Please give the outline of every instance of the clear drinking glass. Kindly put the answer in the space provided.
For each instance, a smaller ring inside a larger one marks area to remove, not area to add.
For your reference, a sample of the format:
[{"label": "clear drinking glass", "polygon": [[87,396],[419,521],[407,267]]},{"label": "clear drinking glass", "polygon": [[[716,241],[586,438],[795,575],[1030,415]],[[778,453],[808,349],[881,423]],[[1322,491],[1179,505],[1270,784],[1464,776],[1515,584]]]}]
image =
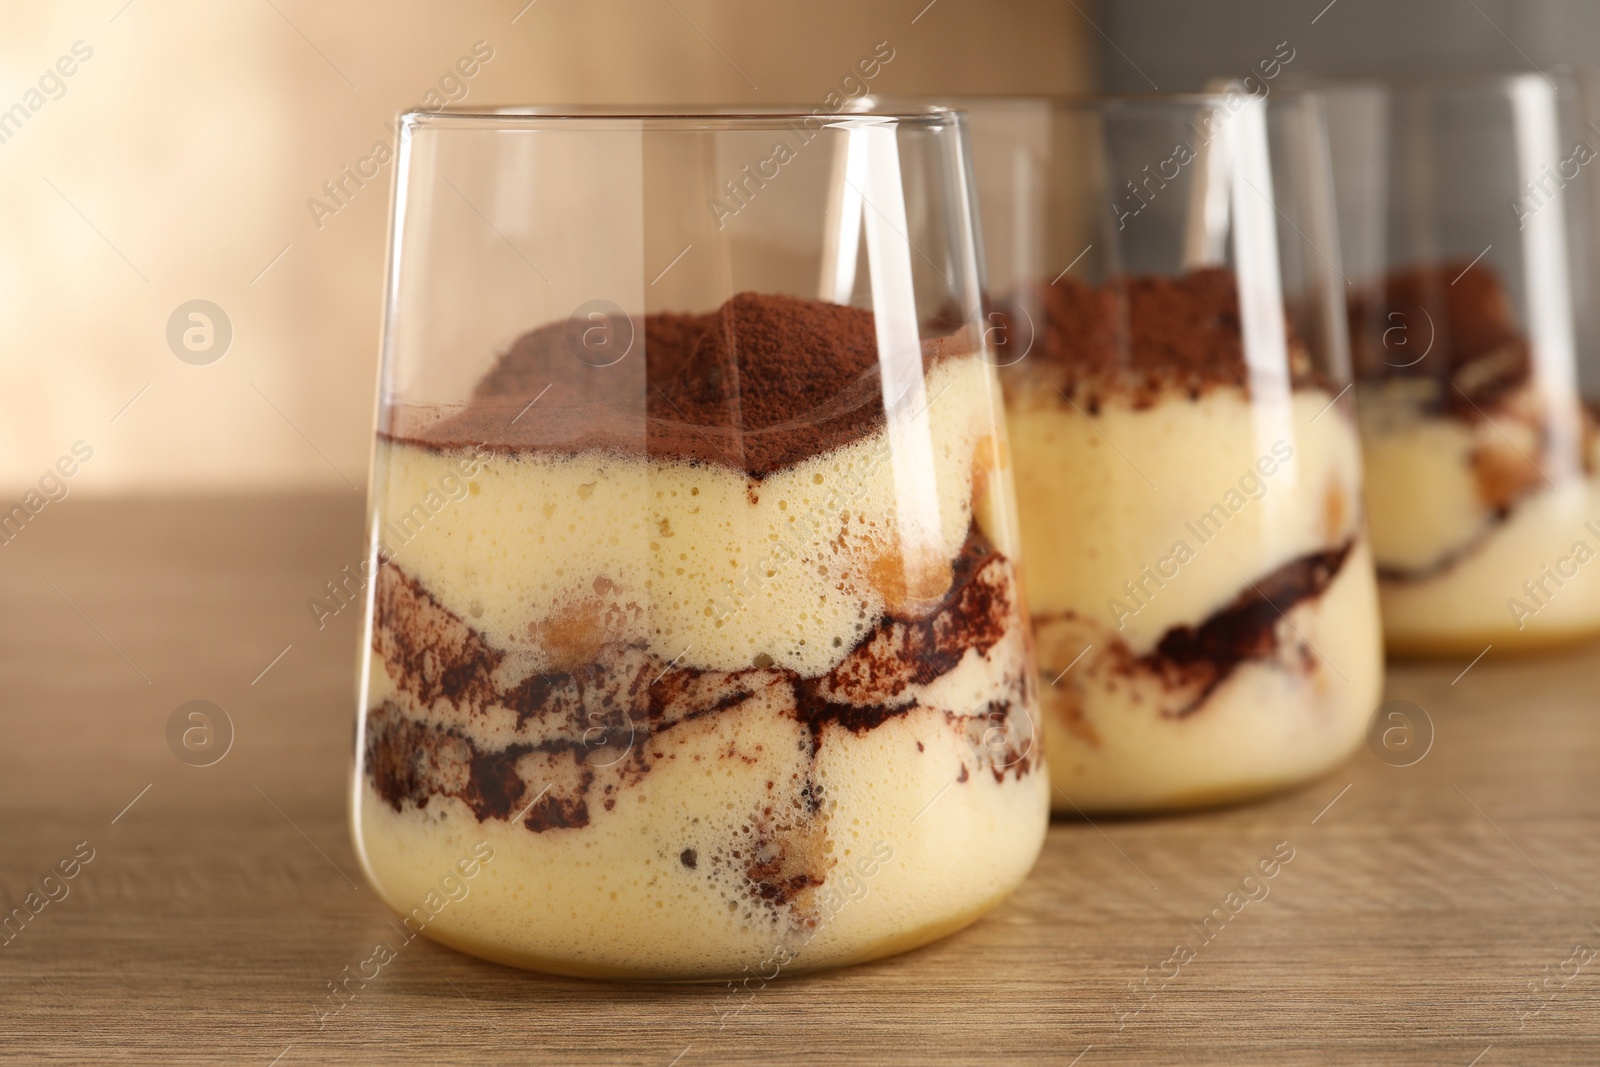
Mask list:
[{"label": "clear drinking glass", "polygon": [[1309,779],[1343,760],[1358,745],[1381,690],[1382,662],[1373,566],[1362,518],[1362,478],[1355,416],[1346,394],[1348,354],[1325,133],[1315,99],[1276,93],[1268,100],[1226,91],[1212,95],[1090,99],[967,99],[993,303],[991,321],[1007,406],[1056,807],[1065,811],[1152,810],[1237,800]]},{"label": "clear drinking glass", "polygon": [[367,876],[411,932],[508,964],[580,976],[708,979],[846,964],[906,950],[972,923],[1022,881],[1043,843],[1049,795],[1036,739],[1034,668],[1018,576],[1018,545],[1000,392],[981,326],[979,270],[962,119],[945,110],[890,115],[413,113],[403,118],[371,496],[372,582],[353,793],[353,828]]},{"label": "clear drinking glass", "polygon": [[1401,653],[1476,655],[1487,647],[1530,647],[1563,641],[1600,631],[1600,569],[1586,566],[1600,548],[1600,486],[1595,417],[1582,398],[1595,347],[1595,164],[1600,144],[1572,77],[1554,72],[1327,86],[1343,241],[1349,252],[1350,328],[1367,475],[1370,521],[1388,646]]}]

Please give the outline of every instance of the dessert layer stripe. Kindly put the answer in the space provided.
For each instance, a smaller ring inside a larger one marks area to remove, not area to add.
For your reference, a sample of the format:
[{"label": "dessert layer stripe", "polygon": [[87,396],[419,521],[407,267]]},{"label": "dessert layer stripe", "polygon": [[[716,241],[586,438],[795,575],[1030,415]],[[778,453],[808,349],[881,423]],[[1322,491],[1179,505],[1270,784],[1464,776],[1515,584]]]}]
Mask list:
[{"label": "dessert layer stripe", "polygon": [[[552,788],[521,820],[533,832],[588,824],[593,800],[610,808],[616,791],[642,778],[661,753],[655,742],[671,730],[710,717],[733,714],[752,700],[780,709],[806,728],[811,760],[832,727],[860,735],[915,711],[931,712],[950,730],[982,738],[971,746],[972,769],[1022,777],[1035,765],[1029,704],[1033,680],[1020,657],[1006,657],[996,682],[968,707],[950,707],[928,691],[959,673],[968,657],[983,659],[1017,631],[1017,598],[1015,567],[973,527],[953,567],[951,587],[926,615],[886,614],[826,675],[810,679],[776,666],[723,672],[675,666],[639,646],[620,642],[603,645],[585,667],[545,674],[521,669],[514,654],[499,651],[391,561],[380,570],[373,647],[391,690],[368,712],[365,767],[377,793],[398,812],[408,803],[423,808],[431,795],[455,795],[481,820],[509,818],[548,781]],[[538,769],[539,781],[518,768]],[[992,727],[1003,723],[998,746]]]}]

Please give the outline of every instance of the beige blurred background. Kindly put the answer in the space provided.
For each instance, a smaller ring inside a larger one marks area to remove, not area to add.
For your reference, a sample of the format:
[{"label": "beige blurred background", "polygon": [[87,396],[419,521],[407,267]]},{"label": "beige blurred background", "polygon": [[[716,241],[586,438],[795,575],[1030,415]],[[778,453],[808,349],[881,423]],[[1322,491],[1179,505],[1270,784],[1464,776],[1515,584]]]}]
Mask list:
[{"label": "beige blurred background", "polygon": [[[0,500],[8,506],[81,440],[94,454],[70,480],[70,492],[99,495],[360,487],[365,482],[372,413],[392,164],[335,213],[316,219],[306,203],[381,141],[391,146],[393,116],[425,99],[479,41],[494,57],[453,90],[458,104],[581,102],[729,102],[817,104],[856,60],[886,39],[896,51],[873,88],[891,94],[1081,90],[1090,86],[1095,37],[1092,6],[1043,0],[744,3],[719,0],[492,0],[452,3],[280,0],[102,0],[61,5],[31,0],[6,4],[0,38],[0,391]],[[167,347],[167,322],[178,305],[195,298],[213,301],[230,319],[234,336],[224,357],[208,365],[185,364]]]}]

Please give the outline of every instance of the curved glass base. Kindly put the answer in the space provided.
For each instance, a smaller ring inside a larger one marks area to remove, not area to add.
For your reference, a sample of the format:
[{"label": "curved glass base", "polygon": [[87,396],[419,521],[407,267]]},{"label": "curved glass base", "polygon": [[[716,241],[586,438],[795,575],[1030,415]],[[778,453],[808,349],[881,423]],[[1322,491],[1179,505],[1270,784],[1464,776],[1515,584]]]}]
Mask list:
[{"label": "curved glass base", "polygon": [[1491,645],[1498,651],[1533,653],[1565,650],[1590,643],[1600,636],[1600,622],[1561,630],[1482,630],[1469,633],[1385,635],[1385,650],[1389,657],[1427,659],[1477,655]]},{"label": "curved glass base", "polygon": [[[737,980],[751,976],[747,971],[686,976],[680,973],[665,973],[644,968],[615,968],[579,960],[538,956],[442,930],[425,929],[422,935],[452,949],[502,965],[564,977],[601,980],[655,982],[682,984],[713,983]],[[856,965],[911,951],[947,937],[975,923],[999,905],[1012,891],[1006,891],[963,913],[942,918],[893,935],[845,958],[808,966],[801,959],[782,969],[781,974],[801,974]]]}]

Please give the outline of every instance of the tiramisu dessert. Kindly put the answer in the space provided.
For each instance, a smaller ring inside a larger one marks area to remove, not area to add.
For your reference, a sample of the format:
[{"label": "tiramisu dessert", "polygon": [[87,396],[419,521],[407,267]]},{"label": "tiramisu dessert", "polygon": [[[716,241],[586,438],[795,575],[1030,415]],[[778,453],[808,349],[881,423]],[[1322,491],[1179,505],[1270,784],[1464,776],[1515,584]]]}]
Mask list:
[{"label": "tiramisu dessert", "polygon": [[1024,547],[1056,808],[1067,811],[1137,811],[1233,801],[1308,779],[1342,760],[1359,742],[1380,693],[1382,666],[1373,565],[1362,524],[1359,444],[1353,420],[1285,322],[1275,358],[1246,361],[1237,290],[1232,272],[1212,268],[1177,277],[1117,277],[1097,288],[1063,276],[1039,297],[1046,321],[1027,356],[1003,371]]},{"label": "tiramisu dessert", "polygon": [[388,903],[407,913],[476,842],[494,849],[465,902],[440,912],[425,932],[449,945],[505,963],[578,976],[695,979],[836,965],[902,952],[970,924],[1020,883],[1040,850],[1049,810],[1034,712],[1037,686],[1017,567],[1017,539],[998,386],[972,329],[923,341],[920,369],[881,373],[872,312],[783,296],[741,293],[710,314],[659,314],[611,323],[636,341],[621,361],[601,368],[575,359],[571,323],[556,322],[517,339],[460,407],[386,411],[377,444],[374,523],[378,539],[464,464],[475,471],[466,494],[434,510],[400,548],[379,545],[355,799],[356,831],[367,873]]},{"label": "tiramisu dessert", "polygon": [[1576,393],[1570,369],[1542,376],[1499,279],[1488,265],[1459,262],[1396,271],[1384,281],[1381,298],[1370,292],[1351,302],[1351,332],[1358,376],[1358,407],[1366,463],[1369,518],[1387,643],[1397,653],[1474,655],[1488,645],[1533,646],[1570,639],[1600,630],[1600,570],[1584,566],[1600,546],[1600,535],[1588,524],[1600,518],[1600,483],[1595,421]]}]

